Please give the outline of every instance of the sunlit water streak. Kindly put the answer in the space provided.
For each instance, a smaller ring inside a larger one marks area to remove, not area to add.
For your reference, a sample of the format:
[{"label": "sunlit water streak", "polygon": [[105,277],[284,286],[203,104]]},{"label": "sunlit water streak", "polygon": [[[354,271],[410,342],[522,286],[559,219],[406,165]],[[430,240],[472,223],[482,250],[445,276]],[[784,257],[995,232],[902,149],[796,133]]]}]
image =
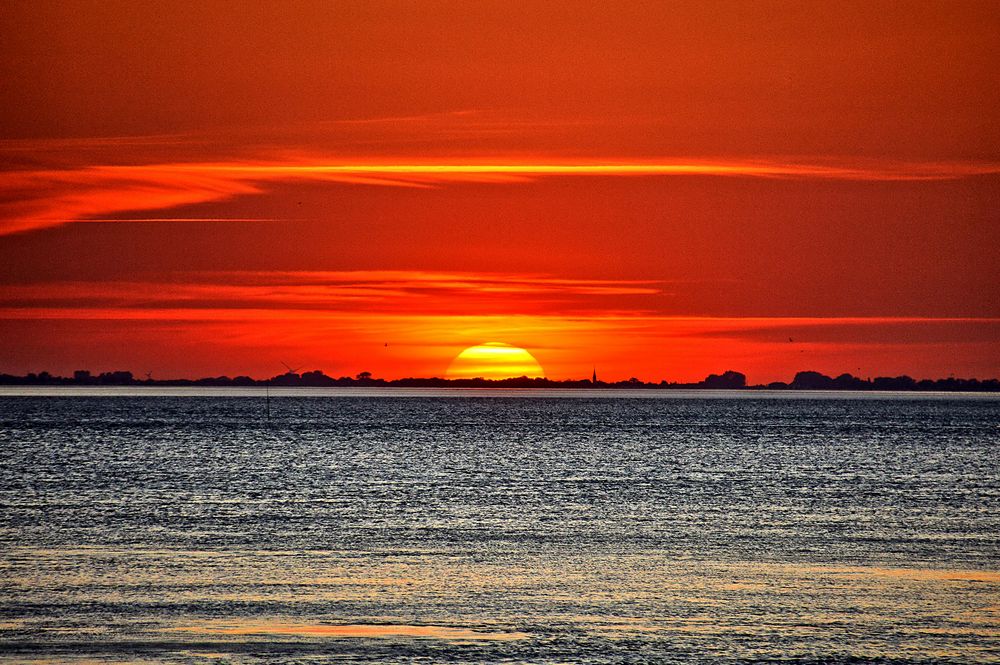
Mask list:
[{"label": "sunlit water streak", "polygon": [[989,396],[699,394],[643,395],[436,392],[292,393],[271,400],[273,422],[265,422],[263,397],[236,390],[207,396],[187,388],[187,396],[7,396],[0,403],[0,660],[52,662],[619,662],[764,661],[778,658],[846,662],[883,658],[905,662],[1000,662],[1000,401]]}]

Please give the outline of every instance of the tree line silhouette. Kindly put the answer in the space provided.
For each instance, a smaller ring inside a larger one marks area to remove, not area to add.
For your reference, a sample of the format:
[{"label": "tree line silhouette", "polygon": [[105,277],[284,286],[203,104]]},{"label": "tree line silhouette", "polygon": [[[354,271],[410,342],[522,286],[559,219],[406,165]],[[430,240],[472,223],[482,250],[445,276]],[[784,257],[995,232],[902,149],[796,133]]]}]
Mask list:
[{"label": "tree line silhouette", "polygon": [[730,370],[719,375],[711,374],[701,381],[694,383],[667,382],[645,382],[635,378],[616,382],[594,381],[590,379],[562,380],[523,377],[499,379],[474,378],[470,379],[422,378],[382,379],[373,377],[370,372],[362,372],[355,376],[331,377],[319,370],[298,373],[291,371],[265,379],[255,379],[248,376],[223,376],[192,379],[170,379],[136,378],[130,371],[117,371],[94,374],[86,370],[78,370],[70,377],[57,376],[45,371],[19,376],[0,373],[0,385],[83,386],[158,386],[265,387],[408,387],[459,388],[549,388],[572,389],[599,388],[626,389],[726,389],[904,391],[945,391],[1000,392],[1000,379],[951,378],[918,380],[908,376],[859,378],[846,373],[833,378],[815,371],[799,371],[790,383],[777,382],[748,386],[745,374]]}]

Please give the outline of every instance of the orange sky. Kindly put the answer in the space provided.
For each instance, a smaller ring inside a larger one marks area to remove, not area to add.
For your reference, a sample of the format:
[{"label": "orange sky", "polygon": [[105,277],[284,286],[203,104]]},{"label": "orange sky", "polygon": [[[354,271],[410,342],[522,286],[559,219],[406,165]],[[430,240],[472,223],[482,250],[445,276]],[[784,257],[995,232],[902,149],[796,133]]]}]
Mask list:
[{"label": "orange sky", "polygon": [[787,378],[802,368],[830,373],[1000,376],[1000,117],[1000,14],[994,2],[835,3],[745,2],[634,3],[277,2],[246,6],[229,3],[13,2],[0,20],[0,372],[130,369],[159,377],[279,373],[283,361],[340,375],[368,371],[386,377],[442,375],[463,347],[499,341],[530,349],[551,378],[587,377],[595,363],[603,379],[688,380],[728,369],[745,371],[753,383]]}]

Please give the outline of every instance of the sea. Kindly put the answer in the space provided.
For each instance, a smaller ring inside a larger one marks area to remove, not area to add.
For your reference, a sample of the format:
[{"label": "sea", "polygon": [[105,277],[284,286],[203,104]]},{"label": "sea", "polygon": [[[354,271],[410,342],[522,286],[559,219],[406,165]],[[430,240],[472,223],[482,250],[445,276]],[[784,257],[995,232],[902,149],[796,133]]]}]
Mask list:
[{"label": "sea", "polygon": [[1000,396],[983,394],[715,391],[284,389],[0,388],[0,663],[1000,663]]}]

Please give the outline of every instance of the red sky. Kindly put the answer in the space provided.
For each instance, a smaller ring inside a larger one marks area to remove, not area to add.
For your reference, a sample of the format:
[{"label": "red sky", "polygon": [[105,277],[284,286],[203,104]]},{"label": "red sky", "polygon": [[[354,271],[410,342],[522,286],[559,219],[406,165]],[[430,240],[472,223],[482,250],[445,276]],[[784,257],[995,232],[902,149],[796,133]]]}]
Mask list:
[{"label": "red sky", "polygon": [[442,375],[458,351],[486,341],[528,348],[552,378],[586,377],[595,363],[603,379],[691,380],[728,369],[744,370],[753,383],[789,378],[795,370],[935,376],[1000,376],[1000,117],[1000,12],[994,2],[820,3],[788,2],[592,3],[285,2],[259,3],[8,2],[0,20],[0,372],[130,369],[160,377],[279,373],[283,361],[340,375],[366,370],[385,377]]}]

